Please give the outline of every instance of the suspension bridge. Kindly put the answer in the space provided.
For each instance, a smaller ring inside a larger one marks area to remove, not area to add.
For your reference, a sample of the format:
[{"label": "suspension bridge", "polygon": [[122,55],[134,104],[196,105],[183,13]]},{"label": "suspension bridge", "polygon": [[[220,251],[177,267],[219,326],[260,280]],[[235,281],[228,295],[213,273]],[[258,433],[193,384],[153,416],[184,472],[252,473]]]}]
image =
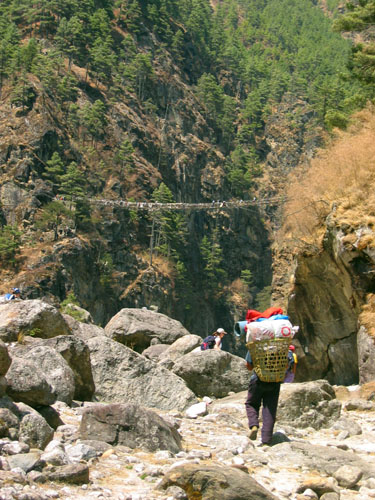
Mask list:
[{"label": "suspension bridge", "polygon": [[256,197],[251,200],[221,201],[213,201],[210,203],[192,203],[178,202],[170,203],[148,202],[141,202],[121,200],[100,199],[90,198],[85,200],[93,205],[126,208],[132,210],[142,210],[151,212],[161,210],[180,210],[184,211],[195,210],[207,210],[209,211],[221,209],[246,208],[260,206],[276,205],[285,202],[285,196],[279,197],[257,199]]}]

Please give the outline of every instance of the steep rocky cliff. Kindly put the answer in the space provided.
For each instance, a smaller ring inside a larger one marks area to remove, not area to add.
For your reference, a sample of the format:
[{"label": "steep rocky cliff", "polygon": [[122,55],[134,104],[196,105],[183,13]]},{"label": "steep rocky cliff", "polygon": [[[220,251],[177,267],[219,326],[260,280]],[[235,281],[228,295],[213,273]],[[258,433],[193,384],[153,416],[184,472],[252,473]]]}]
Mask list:
[{"label": "steep rocky cliff", "polygon": [[374,373],[371,360],[375,351],[373,323],[374,319],[374,247],[372,177],[370,165],[373,152],[374,134],[374,114],[370,110],[358,116],[352,130],[344,134],[339,134],[327,150],[320,153],[309,169],[305,168],[305,178],[300,177],[293,181],[288,197],[298,200],[286,207],[295,215],[284,219],[284,229],[273,244],[274,300],[285,305],[294,323],[301,327],[296,340],[300,345],[298,351],[300,360],[297,379],[306,380],[323,377],[336,384],[362,383],[373,379]]}]

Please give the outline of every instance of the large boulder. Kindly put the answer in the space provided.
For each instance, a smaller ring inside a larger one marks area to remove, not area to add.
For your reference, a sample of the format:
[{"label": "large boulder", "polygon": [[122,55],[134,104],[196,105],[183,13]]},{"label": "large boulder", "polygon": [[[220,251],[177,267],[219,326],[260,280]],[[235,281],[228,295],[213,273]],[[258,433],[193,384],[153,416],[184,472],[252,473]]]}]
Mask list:
[{"label": "large boulder", "polygon": [[[75,391],[75,381],[73,372],[63,357],[52,347],[45,345],[34,345],[30,349],[26,349],[19,346],[16,351],[18,359],[22,359],[26,360],[31,359],[39,368],[43,373],[46,380],[52,388],[56,398],[56,400],[71,404]],[[10,370],[12,370],[12,365]]]},{"label": "large boulder", "polygon": [[90,353],[89,349],[85,342],[81,339],[70,335],[58,336],[51,339],[47,339],[42,341],[44,345],[51,347],[55,350],[62,356],[73,372],[75,389],[73,397],[75,400],[84,401],[90,401],[94,393],[95,389],[91,366]]},{"label": "large boulder", "polygon": [[0,340],[0,376],[4,376],[8,370],[11,364],[11,359],[9,355],[8,350],[4,342]]},{"label": "large boulder", "polygon": [[56,396],[53,388],[48,382],[46,376],[36,362],[32,359],[26,359],[14,357],[6,376],[7,380],[7,394],[16,401],[24,402],[32,407],[39,406],[47,406],[56,402]]},{"label": "large boulder", "polygon": [[236,468],[232,467],[217,465],[207,465],[186,464],[173,467],[165,474],[157,489],[166,490],[172,486],[177,486],[183,489],[187,493],[187,498],[192,499],[216,500],[220,498],[220,500],[278,500],[275,496],[258,483],[245,472]]},{"label": "large boulder", "polygon": [[91,337],[105,335],[104,329],[94,324],[81,322],[77,320],[71,316],[67,314],[62,315],[71,330],[72,335],[80,337],[84,340]]},{"label": "large boulder", "polygon": [[172,368],[172,372],[180,377],[185,381],[187,385],[196,395],[201,397],[205,396],[224,397],[231,391],[236,392],[242,391],[247,388],[249,380],[249,374],[244,359],[220,350],[193,351],[178,359]]},{"label": "large boulder", "polygon": [[142,356],[143,356],[157,363],[160,357],[163,353],[169,346],[168,344],[154,344],[156,345],[151,345],[142,352]]},{"label": "large boulder", "polygon": [[189,334],[182,337],[178,339],[171,345],[161,354],[159,358],[159,362],[164,366],[169,369],[173,366],[174,362],[178,359],[192,351],[202,343],[202,338],[197,335],[193,335]]},{"label": "large boulder", "polygon": [[150,346],[153,339],[157,339],[158,342],[164,344],[171,344],[181,337],[190,334],[179,321],[172,319],[165,315],[146,309],[125,308],[118,312],[109,322],[105,327],[105,333],[108,337],[129,347],[140,353],[145,349]]},{"label": "large boulder", "polygon": [[45,419],[41,415],[36,412],[26,414],[21,421],[19,429],[19,440],[27,444],[32,448],[44,449],[48,443],[52,440],[54,432],[53,428],[49,426]]},{"label": "large boulder", "polygon": [[5,342],[9,342],[16,341],[20,336],[29,335],[42,338],[50,338],[59,335],[66,335],[71,333],[68,325],[58,310],[54,307],[40,300],[25,300],[23,301],[11,301],[5,304],[0,304],[0,338]]},{"label": "large boulder", "polygon": [[312,442],[290,441],[274,445],[267,450],[268,457],[272,462],[273,467],[278,468],[295,468],[297,463],[300,469],[311,469],[323,474],[330,476],[334,474],[341,466],[345,465],[353,467],[357,467],[362,471],[365,478],[374,477],[375,471],[375,465],[369,460],[365,460],[352,451],[345,451],[332,446],[323,446],[310,443]]},{"label": "large boulder", "polygon": [[172,424],[162,418],[153,411],[145,408],[137,404],[128,403],[126,404],[94,405],[84,410],[79,430],[81,439],[86,440],[94,439],[102,441],[112,445],[124,445],[130,448],[141,448],[152,452],[160,450],[168,450],[175,454],[181,450],[181,442],[179,434]]},{"label": "large boulder", "polygon": [[131,401],[145,406],[167,410],[176,409],[182,410],[198,401],[192,392],[188,388],[183,380],[169,371],[159,366],[132,350],[106,337],[95,337],[88,340],[87,344],[90,350],[90,354],[95,387],[94,400],[106,402],[122,402]]},{"label": "large boulder", "polygon": [[282,384],[277,417],[280,423],[291,424],[295,427],[305,428],[310,427],[317,429],[328,427],[340,417],[341,409],[341,403],[336,399],[336,395],[332,386],[326,380],[319,380],[310,382],[287,384]]}]

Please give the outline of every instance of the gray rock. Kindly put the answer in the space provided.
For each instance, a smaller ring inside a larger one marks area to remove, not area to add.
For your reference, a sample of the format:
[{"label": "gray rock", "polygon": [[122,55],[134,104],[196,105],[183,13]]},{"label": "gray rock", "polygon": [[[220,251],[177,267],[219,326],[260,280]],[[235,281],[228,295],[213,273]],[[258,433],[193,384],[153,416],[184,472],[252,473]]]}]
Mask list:
[{"label": "gray rock", "polygon": [[318,429],[332,425],[340,417],[341,409],[341,403],[335,399],[335,392],[331,385],[325,380],[317,380],[317,381],[301,383],[283,384],[281,388],[277,417],[280,423],[288,423],[293,422],[294,426],[300,428],[311,427]]},{"label": "gray rock", "polygon": [[176,360],[187,354],[197,347],[202,343],[202,338],[197,335],[186,335],[176,340],[173,344],[169,346],[159,358],[159,362],[164,363],[168,363],[172,362],[172,366]]},{"label": "gray rock", "polygon": [[347,432],[347,436],[353,436],[362,434],[362,430],[360,425],[353,419],[349,418],[345,416],[341,416],[332,426],[332,430],[342,430],[343,432]]},{"label": "gray rock", "polygon": [[96,451],[97,456],[101,456],[107,450],[113,448],[109,444],[103,441],[97,440],[80,440],[77,442],[88,446]]},{"label": "gray rock", "polygon": [[88,323],[83,323],[64,313],[62,316],[70,328],[73,335],[79,337],[83,340],[93,337],[98,336],[105,336],[104,329],[94,324]]},{"label": "gray rock", "polygon": [[13,413],[7,408],[1,408],[0,406],[0,437],[4,437],[9,435],[9,428],[17,428],[18,430],[19,424],[19,420],[14,413]]},{"label": "gray rock", "polygon": [[2,397],[6,394],[7,384],[7,380],[5,376],[0,376],[0,397]]},{"label": "gray rock", "polygon": [[41,456],[42,459],[46,464],[51,465],[59,466],[71,464],[72,463],[67,454],[62,446],[58,447],[57,446],[52,449],[48,451],[45,451]]},{"label": "gray rock", "polygon": [[70,329],[62,316],[56,308],[40,300],[25,300],[21,301],[11,301],[7,304],[3,304],[0,308],[0,338],[5,342],[9,342],[16,341],[19,335],[30,335],[42,338],[50,338],[59,335],[63,335],[70,334]]},{"label": "gray rock", "polygon": [[38,411],[51,427],[56,430],[58,426],[64,425],[64,422],[61,420],[59,412],[53,407],[51,406],[45,406],[41,407],[38,407]]},{"label": "gray rock", "polygon": [[167,410],[177,409],[182,410],[198,401],[195,396],[188,388],[183,380],[167,370],[160,367],[128,348],[106,337],[95,337],[86,341],[89,347],[95,387],[94,399],[98,401],[115,402],[131,401],[145,406]]},{"label": "gray rock", "polygon": [[98,456],[98,454],[94,448],[86,444],[82,443],[77,443],[73,445],[67,445],[65,449],[68,457],[71,462],[87,461]]},{"label": "gray rock", "polygon": [[200,402],[188,408],[185,413],[188,418],[196,418],[199,416],[203,416],[207,415],[208,411],[207,410],[207,404],[204,402]]},{"label": "gray rock", "polygon": [[351,489],[359,482],[363,475],[362,470],[358,467],[347,465],[343,465],[337,469],[333,475],[336,479],[341,487]]},{"label": "gray rock", "polygon": [[137,352],[141,352],[151,345],[151,340],[155,338],[161,343],[166,344],[171,344],[181,337],[190,334],[179,321],[172,319],[165,315],[155,312],[149,310],[125,308],[118,312],[109,322],[105,327],[105,333],[108,337],[136,350]]},{"label": "gray rock", "polygon": [[166,494],[174,500],[188,500],[188,497],[185,491],[181,488],[177,486],[171,486],[166,489]]},{"label": "gray rock", "polygon": [[92,317],[89,311],[88,311],[83,308],[72,303],[69,303],[64,306],[64,310],[65,314],[70,316],[74,319],[85,324],[94,324],[93,318]]},{"label": "gray rock", "polygon": [[151,345],[146,349],[142,352],[142,355],[151,360],[155,362],[159,361],[160,357],[163,353],[169,346],[168,344],[154,344],[156,345]]},{"label": "gray rock", "polygon": [[375,403],[368,401],[364,401],[360,399],[358,399],[354,400],[348,401],[344,403],[344,409],[347,411],[353,411],[357,410],[362,411],[375,411]]},{"label": "gray rock", "polygon": [[89,482],[89,467],[85,464],[73,464],[64,466],[54,467],[54,466],[45,468],[43,472],[49,481],[57,481],[69,483],[74,484],[85,484]]},{"label": "gray rock", "polygon": [[11,469],[20,468],[26,473],[32,470],[36,470],[36,469],[40,470],[45,464],[41,459],[41,451],[33,451],[29,453],[25,453],[14,455],[8,457],[8,461]]},{"label": "gray rock", "polygon": [[351,452],[332,447],[317,445],[305,442],[290,441],[273,446],[267,449],[267,454],[272,461],[273,467],[294,467],[296,463],[300,467],[304,467],[318,471],[319,473],[332,476],[340,466],[345,465],[361,469],[365,478],[373,477],[375,470],[375,466],[371,462],[367,462],[363,460],[355,454]]},{"label": "gray rock", "polygon": [[4,376],[8,370],[11,364],[11,359],[9,355],[8,350],[4,342],[0,340],[0,376]]},{"label": "gray rock", "polygon": [[56,396],[53,388],[47,381],[46,376],[35,362],[31,359],[25,359],[14,357],[7,373],[7,383],[8,381],[7,393],[16,401],[20,401],[32,406],[49,405],[55,402]]},{"label": "gray rock", "polygon": [[[26,482],[26,478],[24,474],[18,472],[6,471],[0,471],[0,484],[9,483],[7,484],[12,483],[25,484]],[[2,490],[0,490],[0,498],[2,498],[1,493]],[[13,497],[8,497],[12,500],[13,500]],[[17,456],[14,456],[13,459]]]},{"label": "gray rock", "polygon": [[47,480],[46,476],[42,473],[38,471],[34,470],[33,470],[28,473],[27,474],[27,479],[30,481],[37,483],[45,483]]},{"label": "gray rock", "polygon": [[222,466],[217,465],[213,466],[189,464],[172,467],[165,475],[158,486],[158,490],[166,490],[172,486],[177,486],[185,491],[189,498],[203,498],[208,500],[212,500],[220,498],[220,500],[253,500],[276,500],[276,497],[264,488],[246,473],[234,467]]},{"label": "gray rock", "polygon": [[180,377],[185,381],[187,385],[196,395],[201,397],[206,396],[223,397],[232,391],[237,392],[242,391],[248,386],[249,380],[249,373],[243,359],[226,352],[219,350],[209,350],[188,353],[177,360],[173,367],[172,372]]},{"label": "gray rock", "polygon": [[89,401],[93,396],[95,389],[91,366],[90,352],[85,342],[81,339],[70,335],[59,336],[43,341],[43,344],[51,347],[57,351],[65,360],[73,372],[75,389],[73,399],[80,401]]},{"label": "gray rock", "polygon": [[320,498],[320,500],[340,500],[340,494],[336,492],[327,492],[329,493],[324,493]]},{"label": "gray rock", "polygon": [[83,414],[79,432],[81,439],[98,439],[106,442],[112,445],[123,445],[133,448],[141,448],[149,451],[166,450],[176,453],[181,450],[181,443],[179,435],[175,428],[154,412],[136,404],[129,403],[125,404],[97,405],[87,408]]},{"label": "gray rock", "polygon": [[50,442],[53,437],[53,429],[49,426],[45,420],[41,415],[35,413],[31,413],[24,416],[20,424],[19,433],[19,440],[28,444],[32,448],[44,449],[46,445]]},{"label": "gray rock", "polygon": [[62,401],[68,404],[71,404],[75,391],[75,383],[73,371],[63,357],[52,347],[45,345],[36,345],[27,352],[25,350],[22,357],[31,358],[38,366],[44,374],[54,393],[57,401]]},{"label": "gray rock", "polygon": [[375,378],[375,365],[373,361],[375,354],[375,347],[373,337],[369,335],[365,327],[362,325],[359,329],[357,335],[358,364],[359,366],[359,381],[361,385],[367,382],[373,381]]},{"label": "gray rock", "polygon": [[3,454],[8,455],[14,455],[22,453],[27,453],[31,450],[30,449],[29,445],[23,442],[13,441],[9,443],[8,443],[3,446],[1,450]]}]

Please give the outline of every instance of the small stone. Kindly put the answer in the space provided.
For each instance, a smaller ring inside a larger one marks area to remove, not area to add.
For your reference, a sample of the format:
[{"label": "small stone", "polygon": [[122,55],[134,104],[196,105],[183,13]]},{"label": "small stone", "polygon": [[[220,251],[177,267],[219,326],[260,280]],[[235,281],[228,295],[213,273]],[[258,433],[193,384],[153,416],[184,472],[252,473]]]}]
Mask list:
[{"label": "small stone", "polygon": [[362,477],[363,473],[358,467],[346,465],[339,467],[333,475],[336,479],[341,487],[350,489],[354,487],[358,483]]}]

